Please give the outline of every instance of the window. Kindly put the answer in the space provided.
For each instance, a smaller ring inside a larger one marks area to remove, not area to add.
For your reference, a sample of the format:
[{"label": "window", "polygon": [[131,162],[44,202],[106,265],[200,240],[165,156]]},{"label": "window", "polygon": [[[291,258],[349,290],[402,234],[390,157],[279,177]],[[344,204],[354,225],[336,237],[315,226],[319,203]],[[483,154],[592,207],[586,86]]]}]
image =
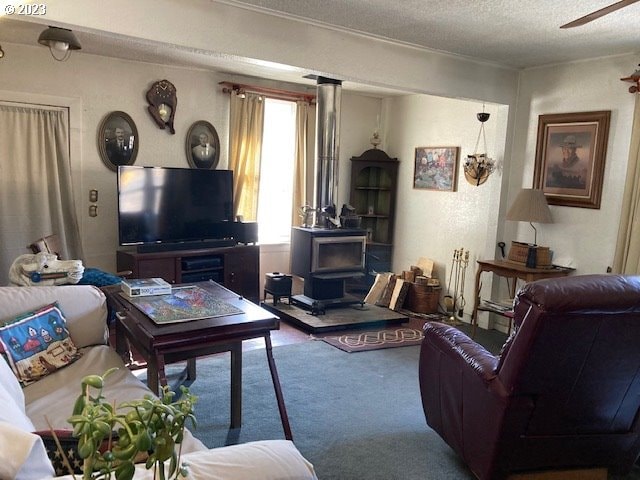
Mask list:
[{"label": "window", "polygon": [[260,169],[260,179],[257,217],[259,242],[263,244],[286,243],[290,242],[293,187],[293,179],[295,152],[296,126],[296,102],[265,98],[265,104],[262,151]]}]

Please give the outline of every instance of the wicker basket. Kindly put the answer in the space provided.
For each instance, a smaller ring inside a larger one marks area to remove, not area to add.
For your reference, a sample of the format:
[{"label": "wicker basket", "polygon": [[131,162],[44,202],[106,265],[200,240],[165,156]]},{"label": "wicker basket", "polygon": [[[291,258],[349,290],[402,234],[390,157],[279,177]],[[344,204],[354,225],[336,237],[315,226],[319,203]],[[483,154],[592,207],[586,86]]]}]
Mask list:
[{"label": "wicker basket", "polygon": [[436,313],[438,310],[438,304],[440,296],[441,288],[424,285],[416,283],[411,283],[408,290],[403,307],[403,308],[416,313]]},{"label": "wicker basket", "polygon": [[526,265],[529,251],[530,248],[536,248],[536,268],[550,268],[552,264],[551,261],[551,253],[548,247],[544,247],[513,241],[508,255],[508,261],[522,265]]}]

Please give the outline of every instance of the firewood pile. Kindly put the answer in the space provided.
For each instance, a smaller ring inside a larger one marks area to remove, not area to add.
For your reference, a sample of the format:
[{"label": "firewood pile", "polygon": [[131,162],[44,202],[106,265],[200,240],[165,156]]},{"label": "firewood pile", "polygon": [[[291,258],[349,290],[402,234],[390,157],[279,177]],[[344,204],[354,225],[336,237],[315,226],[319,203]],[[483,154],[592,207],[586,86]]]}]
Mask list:
[{"label": "firewood pile", "polygon": [[407,310],[416,313],[426,314],[437,313],[441,291],[439,279],[433,276],[433,261],[421,258],[416,265],[398,275],[391,272],[378,273],[374,282],[363,302],[389,308],[394,311]]}]

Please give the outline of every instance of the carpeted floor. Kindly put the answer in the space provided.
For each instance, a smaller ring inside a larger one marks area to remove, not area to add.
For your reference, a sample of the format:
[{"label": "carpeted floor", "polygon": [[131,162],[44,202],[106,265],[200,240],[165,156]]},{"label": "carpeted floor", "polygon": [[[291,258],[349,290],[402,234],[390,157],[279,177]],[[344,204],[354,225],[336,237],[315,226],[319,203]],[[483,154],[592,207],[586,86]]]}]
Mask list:
[{"label": "carpeted floor", "polygon": [[[313,463],[320,480],[353,480],[470,479],[474,478],[455,455],[426,424],[421,407],[417,378],[419,346],[379,350],[350,355],[322,342],[308,342],[274,348],[274,354],[289,415],[295,443],[305,457]],[[264,350],[251,350],[243,355],[243,425],[241,429],[229,430],[229,356],[225,354],[198,360],[198,377],[189,388],[199,399],[195,409],[199,427],[193,433],[210,447],[262,439],[279,439],[284,438]],[[169,366],[170,372],[178,373],[177,366]]]},{"label": "carpeted floor", "polygon": [[[314,464],[319,480],[419,480],[442,479],[470,480],[474,477],[454,453],[426,423],[422,410],[418,382],[418,346],[377,350],[352,355],[321,342],[307,342],[299,344],[275,347],[274,353],[292,428],[295,443],[304,456]],[[225,354],[198,360],[198,377],[189,388],[199,399],[196,409],[198,426],[194,434],[210,447],[262,439],[279,439],[284,438],[264,350],[258,349],[243,353],[243,425],[241,429],[229,430],[229,356]],[[634,473],[623,480],[640,479],[640,474]],[[177,375],[178,366],[169,366],[169,372]]]}]

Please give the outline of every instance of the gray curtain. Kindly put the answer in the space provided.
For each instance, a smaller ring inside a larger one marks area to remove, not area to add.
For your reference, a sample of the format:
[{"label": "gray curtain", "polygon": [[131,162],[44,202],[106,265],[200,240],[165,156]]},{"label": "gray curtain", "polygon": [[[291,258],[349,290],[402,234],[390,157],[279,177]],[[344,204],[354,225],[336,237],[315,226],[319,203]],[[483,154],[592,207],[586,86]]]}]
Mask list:
[{"label": "gray curtain", "polygon": [[69,136],[68,113],[66,109],[32,106],[0,105],[0,285],[8,285],[8,270],[16,257],[28,252],[26,246],[39,238],[51,234],[58,234],[62,247],[61,257],[69,259],[84,259],[74,204],[69,153]]}]

